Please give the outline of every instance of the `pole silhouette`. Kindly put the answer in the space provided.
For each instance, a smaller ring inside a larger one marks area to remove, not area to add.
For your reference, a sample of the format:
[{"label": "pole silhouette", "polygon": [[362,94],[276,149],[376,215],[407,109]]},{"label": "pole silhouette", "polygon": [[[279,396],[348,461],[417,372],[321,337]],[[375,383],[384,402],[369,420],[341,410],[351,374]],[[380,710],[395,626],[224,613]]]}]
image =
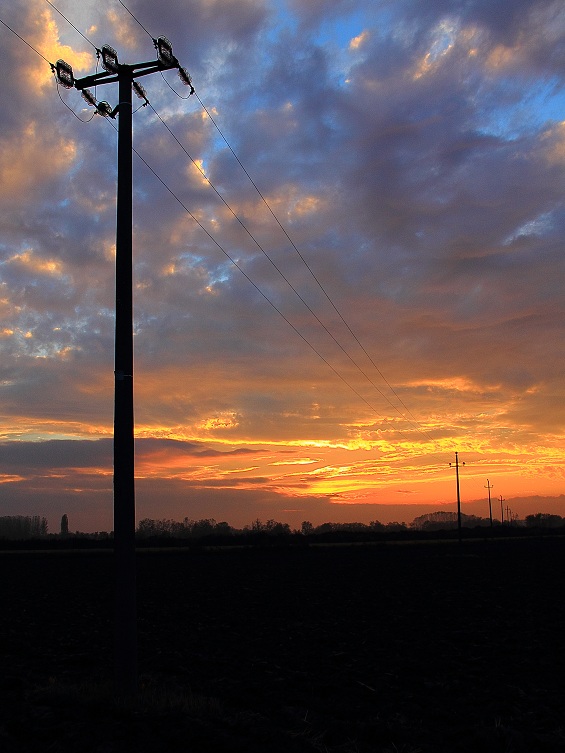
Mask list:
[{"label": "pole silhouette", "polygon": [[489,484],[489,479],[487,479],[487,484],[485,488],[489,489],[488,490],[488,496],[489,512],[490,526],[492,529],[493,525],[492,507],[491,500],[491,490],[494,486]]},{"label": "pole silhouette", "polygon": [[501,494],[499,498],[501,510],[501,525],[503,525],[504,521],[504,515],[503,506],[503,502],[505,501],[502,496]]},{"label": "pole silhouette", "polygon": [[116,244],[116,311],[115,334],[115,396],[114,419],[114,534],[116,582],[115,667],[117,684],[121,692],[130,695],[137,691],[137,607],[136,602],[134,440],[133,364],[132,191],[132,78],[124,69],[119,74],[118,168]]},{"label": "pole silhouette", "polygon": [[[84,99],[95,108],[98,114],[114,119],[118,115],[118,131],[115,288],[114,430],[114,548],[115,570],[115,679],[117,693],[122,696],[134,696],[138,690],[137,645],[136,567],[135,556],[135,476],[133,379],[134,375],[133,321],[132,192],[132,88],[141,99],[148,101],[142,86],[135,81],[137,77],[178,67],[181,80],[192,88],[189,77],[172,53],[170,42],[165,37],[153,41],[159,54],[157,60],[129,65],[119,63],[116,51],[106,45],[99,51],[105,71],[79,79],[75,79],[70,65],[60,60],[54,68],[60,85],[81,91]],[[87,87],[118,82],[119,103],[113,110],[107,102],[98,103]]]},{"label": "pole silhouette", "polygon": [[[458,540],[461,545],[462,541],[462,533],[461,510],[460,492],[459,475],[459,462],[458,453],[456,450],[455,455],[455,464],[450,463],[450,466],[455,466],[456,474],[457,507],[457,514],[458,536]],[[465,465],[464,461],[461,465]]]}]

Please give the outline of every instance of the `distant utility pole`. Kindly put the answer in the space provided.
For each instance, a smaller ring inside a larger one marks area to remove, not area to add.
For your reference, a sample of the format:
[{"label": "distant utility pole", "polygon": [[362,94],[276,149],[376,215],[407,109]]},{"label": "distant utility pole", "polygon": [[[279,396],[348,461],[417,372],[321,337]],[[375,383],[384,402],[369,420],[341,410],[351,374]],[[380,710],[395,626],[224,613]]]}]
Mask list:
[{"label": "distant utility pole", "polygon": [[[106,45],[97,53],[101,55],[104,71],[76,80],[70,65],[60,59],[54,68],[58,83],[67,88],[75,88],[82,92],[83,98],[103,116],[114,118],[118,115],[116,262],[115,377],[114,432],[114,546],[116,571],[115,654],[116,688],[120,695],[134,696],[138,691],[135,541],[134,422],[133,397],[133,292],[132,249],[132,90],[148,104],[144,89],[134,78],[176,68],[183,83],[192,87],[190,78],[173,54],[170,42],[164,36],[153,41],[158,53],[158,60],[128,65],[119,63],[116,50]],[[107,102],[98,102],[87,87],[118,82],[119,90],[119,103],[113,110]]]},{"label": "distant utility pole", "polygon": [[[455,463],[450,463],[450,467],[455,466],[456,474],[457,503],[457,512],[458,534],[458,538],[460,545],[462,542],[462,534],[461,511],[460,491],[459,478],[459,464],[458,453],[456,450],[455,455]],[[465,465],[464,461],[461,465]]]},{"label": "distant utility pole", "polygon": [[502,496],[501,494],[499,498],[501,510],[501,526],[504,522],[504,518],[503,503],[505,501]]},{"label": "distant utility pole", "polygon": [[492,529],[493,525],[492,507],[491,500],[491,490],[493,487],[493,485],[490,485],[488,478],[487,480],[487,484],[485,488],[489,489],[488,490],[488,498],[489,510],[490,526]]}]

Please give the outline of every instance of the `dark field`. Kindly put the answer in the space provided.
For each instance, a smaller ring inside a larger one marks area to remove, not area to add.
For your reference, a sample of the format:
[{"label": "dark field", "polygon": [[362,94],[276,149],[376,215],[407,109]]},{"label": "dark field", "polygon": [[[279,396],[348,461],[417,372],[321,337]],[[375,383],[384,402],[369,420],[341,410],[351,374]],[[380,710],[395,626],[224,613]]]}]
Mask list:
[{"label": "dark field", "polygon": [[549,538],[540,540],[475,542],[434,544],[259,549],[180,552],[145,552],[138,555],[139,649],[142,692],[136,705],[117,704],[111,698],[112,658],[112,556],[107,553],[0,554],[1,638],[4,655],[0,694],[0,748],[6,753],[107,752],[226,751],[290,753],[301,751],[417,753],[471,751],[475,753],[565,752],[565,541]]}]

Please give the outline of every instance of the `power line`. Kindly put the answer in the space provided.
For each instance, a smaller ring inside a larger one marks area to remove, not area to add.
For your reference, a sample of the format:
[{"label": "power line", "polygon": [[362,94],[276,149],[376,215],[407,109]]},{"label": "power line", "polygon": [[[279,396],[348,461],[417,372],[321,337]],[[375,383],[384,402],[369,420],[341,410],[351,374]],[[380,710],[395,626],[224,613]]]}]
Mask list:
[{"label": "power line", "polygon": [[[10,31],[21,41],[25,44],[48,64],[55,75],[55,65],[52,63],[24,38],[0,18],[0,23]],[[59,98],[64,106],[67,107],[78,120],[83,123],[89,123],[97,112],[94,112],[90,118],[83,120],[64,100],[61,95],[59,85],[57,82],[57,91]],[[82,35],[80,31],[61,13],[61,14],[71,25],[82,36],[92,45],[92,42]],[[51,4],[50,0],[45,0],[59,13],[61,12]]]},{"label": "power line", "polygon": [[[150,105],[152,110],[180,147],[234,217],[269,261],[285,282],[295,294],[322,328],[357,369],[389,405],[417,431],[429,440],[433,441],[432,437],[420,428],[419,423],[391,385],[386,379],[349,325],[345,320],[309,266],[280,223],[250,176],[243,166],[242,167],[251,182],[287,236],[322,291],[349,331],[398,400],[414,423],[408,420],[406,416],[374,382],[333,334],[269,255],[247,227],[213,184],[199,164],[190,154],[171,129],[151,104]],[[238,162],[240,162],[234,151],[229,147]],[[196,95],[197,99],[201,102],[200,98]],[[213,122],[212,116],[208,113]],[[204,110],[208,112],[204,106]]]},{"label": "power line", "polygon": [[[376,409],[324,356],[298,329],[257,284],[253,280],[237,262],[215,238],[170,187],[149,164],[136,148],[132,147],[132,150],[154,176],[173,197],[198,226],[214,244],[243,275],[262,297],[305,343],[331,370],[359,399],[367,405],[372,412],[379,416],[380,414]],[[398,433],[408,441],[411,440],[398,428]],[[430,454],[441,460],[436,454]]]},{"label": "power line", "polygon": [[[196,98],[206,114],[215,127],[224,142],[280,228],[334,310],[381,377],[407,412],[411,415],[409,410],[400,397],[393,388],[360,341],[331,298],[309,264],[284,227],[261,191],[231,145],[209,110],[203,102],[197,92],[195,92]],[[133,13],[127,8],[123,1],[119,0],[120,3],[145,32],[153,39],[152,35]],[[174,134],[170,131],[177,142],[184,149]],[[193,162],[192,158],[188,155]]]},{"label": "power line", "polygon": [[45,0],[57,13],[63,17],[63,18],[84,40],[94,48],[97,53],[98,58],[101,51],[93,44],[91,40],[86,37],[57,7],[49,0]]},{"label": "power line", "polygon": [[[176,200],[200,228],[221,251],[226,257],[243,275],[268,303],[286,322],[294,331],[316,354],[372,411],[376,413],[377,411],[366,398],[361,395],[317,349],[298,329],[271,300],[251,278],[245,271],[204,226],[167,184],[149,164],[136,149],[132,145],[132,150],[148,169]],[[39,55],[44,57],[24,39],[14,32],[19,38]],[[151,104],[151,108],[159,118],[162,123],[166,125],[155,109]],[[1,23],[12,31],[12,29],[0,19]],[[46,58],[42,58],[53,68],[54,67]],[[53,4],[47,0],[51,6]],[[73,114],[78,117],[74,111]]]},{"label": "power line", "polygon": [[162,77],[164,82],[175,95],[179,98],[183,100],[188,100],[193,93],[196,93],[194,92],[190,92],[187,96],[183,96],[176,91],[167,80],[162,72]]},{"label": "power line", "polygon": [[[148,103],[157,117],[198,170],[241,226],[254,242],[291,289],[320,325],[338,346],[347,357],[386,401],[400,414],[402,418],[406,418],[399,410],[374,383],[355,361],[334,336],[284,274],[215,187],[198,164],[155,109],[151,103]],[[380,375],[409,414],[409,410],[378,368],[349,325],[339,311],[307,262],[282,225],[258,187],[244,166],[210,113],[198,95],[196,94],[197,99],[246,175],[262,200],[324,294],[342,321],[353,336]],[[155,43],[154,37],[122,0],[118,0],[121,5]],[[179,96],[177,92],[164,80],[173,92]],[[411,416],[413,420],[417,421],[414,416]],[[417,431],[422,431],[416,426]],[[46,0],[51,5],[50,0]]]},{"label": "power line", "polygon": [[53,71],[54,65],[42,54],[35,48],[6,23],[0,18],[0,23],[4,26],[23,42],[25,44],[39,56],[50,66]]},{"label": "power line", "polygon": [[123,0],[118,0],[123,7],[128,13],[138,24],[148,35],[153,41],[155,41],[153,36],[150,33],[137,18],[127,7],[122,1]]},{"label": "power line", "polygon": [[91,122],[94,117],[97,113],[96,109],[87,119],[83,120],[73,109],[68,103],[66,103],[61,95],[60,88],[59,84],[57,82],[57,91],[59,98],[65,107],[67,107],[74,116],[82,123],[86,124]]},{"label": "power line", "polygon": [[[344,384],[376,414],[380,415],[371,403],[352,386],[339,372],[295,326],[259,287],[192,213],[140,154],[137,150],[133,149],[138,157],[179,203],[197,224],[238,270],[242,273],[261,295],[295,332],[338,377]],[[221,195],[152,105],[150,105],[155,114],[202,174],[212,188],[289,286],[335,343],[377,391],[399,414],[402,418],[407,419],[402,413],[374,383],[349,354],[311,308],[274,262]],[[265,203],[285,233],[284,229],[252,179],[227,141],[228,146]],[[54,69],[53,65],[30,44],[0,19],[0,22],[43,59]],[[98,51],[97,47],[74,26],[50,1],[46,0],[82,37]],[[305,260],[302,259],[334,308],[335,306],[317,279]],[[120,0],[124,7],[155,42],[150,34]],[[408,441],[409,439],[402,431],[397,429],[398,433]],[[198,98],[210,118],[214,122],[212,116]],[[348,327],[355,339],[359,342],[349,326]],[[417,430],[424,434],[420,428],[415,426]],[[296,246],[298,255],[303,258]],[[79,120],[83,121],[69,108]],[[225,139],[218,127],[221,136]],[[428,439],[433,440],[428,434]]]},{"label": "power line", "polygon": [[[145,159],[136,148],[132,146],[132,150],[145,166],[171,195],[212,242],[241,273],[263,298],[303,341],[331,370],[349,389],[377,415],[380,415],[376,409],[325,357],[299,330],[245,271],[220,243],[197,218],[180,198]],[[408,441],[411,441],[402,431],[397,429],[398,433]],[[110,123],[115,130],[117,130],[114,124]]]},{"label": "power line", "polygon": [[[378,374],[389,388],[409,417],[419,425],[418,421],[378,366],[332,299],[310,265],[294,242],[252,177],[238,156],[214,118],[196,91],[195,94],[196,98],[246,176],[269,211],[275,221],[303,263],[325,297],[346,328]],[[381,395],[401,416],[406,419],[405,415],[389,400],[347,353],[346,354]],[[153,36],[139,20],[127,7],[122,0],[118,0],[130,15],[149,36],[154,40]],[[323,325],[318,317],[298,293],[294,291],[315,317],[324,329],[328,332],[327,328]],[[416,429],[429,439],[433,441],[429,434],[421,429],[418,425]],[[343,351],[342,347],[329,332],[329,334]],[[166,82],[176,95],[180,95]],[[172,134],[175,139],[182,146],[176,137]],[[204,176],[215,190],[209,180]]]},{"label": "power line", "polygon": [[376,409],[357,391],[298,329],[267,295],[262,290],[236,261],[214,237],[167,184],[147,162],[135,147],[133,150],[136,155],[156,178],[175,199],[197,225],[218,248],[226,257],[243,275],[264,299],[283,319],[293,330],[314,352],[372,411],[376,413]]},{"label": "power line", "polygon": [[405,418],[399,410],[379,388],[353,358],[323,322],[280,268],[273,260],[237,214],[213,184],[196,160],[192,157],[150,102],[149,105],[157,117],[201,174],[226,207],[274,268],[322,328],[357,369],[373,387],[389,404],[394,409],[404,418]]},{"label": "power line", "polygon": [[[10,31],[21,41],[25,44],[48,64],[53,72],[55,72],[55,66],[45,57],[38,50],[19,34],[1,19],[0,18],[0,23]],[[95,113],[87,120],[82,120],[79,116],[64,100],[61,95],[59,85],[57,82],[57,91],[59,98],[65,107],[67,107],[78,120],[83,123],[88,123],[93,118]],[[48,0],[46,1],[51,5],[52,5]]]},{"label": "power line", "polygon": [[315,273],[280,221],[264,195],[259,188],[245,167],[208,109],[204,104],[196,91],[195,95],[201,106],[213,124],[228,148],[274,219],[320,289],[340,319],[375,369],[407,412],[415,420],[408,408],[379,368],[333,301]]},{"label": "power line", "polygon": [[253,280],[237,262],[215,238],[190,210],[186,205],[170,187],[151,166],[134,146],[132,150],[141,161],[154,176],[179,204],[190,217],[207,236],[226,257],[243,275],[263,298],[282,318],[305,343],[334,373],[348,388],[374,412],[378,414],[375,408],[348,381],[298,329]]}]

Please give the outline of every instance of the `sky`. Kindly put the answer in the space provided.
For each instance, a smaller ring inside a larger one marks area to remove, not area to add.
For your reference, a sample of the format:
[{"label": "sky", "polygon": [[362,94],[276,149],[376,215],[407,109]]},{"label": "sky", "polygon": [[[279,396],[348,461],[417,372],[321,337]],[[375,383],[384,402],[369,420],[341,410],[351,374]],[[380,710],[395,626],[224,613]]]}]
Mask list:
[{"label": "sky", "polygon": [[[273,518],[298,527],[302,521],[409,521],[426,512],[456,509],[455,456],[458,452],[462,512],[488,516],[488,484],[495,518],[500,516],[500,500],[520,517],[537,511],[565,515],[564,257],[565,219],[565,6],[549,0],[132,0],[53,0],[0,0],[0,102],[0,515],[45,515],[54,533],[66,513],[71,531],[113,529],[113,459],[115,261],[117,121],[97,115],[76,90],[58,86],[49,64],[64,59],[78,78],[102,71],[95,50],[110,44],[123,64],[155,60],[154,37],[166,36],[196,88],[193,97],[173,70],[140,78],[150,105],[134,97],[133,211],[136,481],[137,517],[211,519],[239,526]],[[98,100],[118,104],[116,83],[91,90]]]}]

